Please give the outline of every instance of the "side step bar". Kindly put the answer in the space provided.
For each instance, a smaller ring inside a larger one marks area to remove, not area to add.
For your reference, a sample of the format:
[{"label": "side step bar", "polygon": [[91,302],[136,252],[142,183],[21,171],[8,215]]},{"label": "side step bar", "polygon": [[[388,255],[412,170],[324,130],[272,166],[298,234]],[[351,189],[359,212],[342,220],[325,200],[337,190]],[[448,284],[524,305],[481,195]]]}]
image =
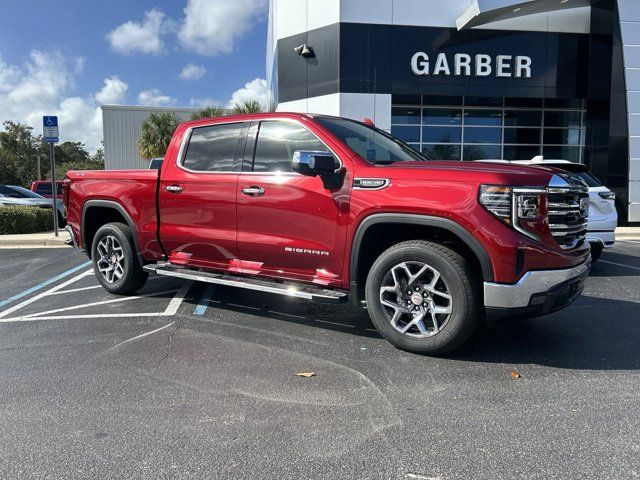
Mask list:
[{"label": "side step bar", "polygon": [[208,283],[216,284],[270,293],[320,302],[331,303],[341,303],[347,301],[348,293],[297,283],[282,283],[277,281],[215,273],[189,269],[168,264],[150,264],[143,267],[145,271],[161,275]]}]

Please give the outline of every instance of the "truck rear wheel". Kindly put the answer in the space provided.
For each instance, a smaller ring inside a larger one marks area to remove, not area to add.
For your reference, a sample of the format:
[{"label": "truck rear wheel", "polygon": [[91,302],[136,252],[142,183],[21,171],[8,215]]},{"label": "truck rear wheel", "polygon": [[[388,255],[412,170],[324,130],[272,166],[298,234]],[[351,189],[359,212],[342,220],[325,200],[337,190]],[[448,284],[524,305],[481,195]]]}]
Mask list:
[{"label": "truck rear wheel", "polygon": [[141,268],[136,255],[132,232],[129,226],[121,223],[109,223],[99,228],[94,237],[92,247],[92,260],[96,277],[105,290],[114,294],[128,294],[139,290],[146,282],[149,274]]},{"label": "truck rear wheel", "polygon": [[412,352],[431,355],[444,354],[455,350],[470,337],[478,325],[481,317],[481,307],[480,280],[475,272],[459,254],[443,245],[426,241],[406,241],[390,247],[375,261],[368,275],[366,286],[366,301],[369,314],[378,331],[391,343],[398,348]]}]

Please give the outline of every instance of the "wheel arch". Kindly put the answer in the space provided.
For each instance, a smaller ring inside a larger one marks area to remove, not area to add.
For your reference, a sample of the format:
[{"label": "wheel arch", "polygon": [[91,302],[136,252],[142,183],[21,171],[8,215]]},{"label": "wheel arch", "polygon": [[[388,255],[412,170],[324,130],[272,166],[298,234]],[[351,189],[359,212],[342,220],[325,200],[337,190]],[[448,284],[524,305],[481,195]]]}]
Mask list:
[{"label": "wheel arch", "polygon": [[[379,213],[371,215],[363,220],[358,227],[353,239],[349,266],[351,299],[354,305],[358,306],[363,298],[363,289],[366,276],[375,258],[387,248],[399,241],[414,239],[421,239],[425,240],[442,239],[456,243],[459,247],[472,255],[476,265],[485,281],[494,281],[494,272],[490,256],[477,239],[463,226],[452,220],[434,216],[411,214]],[[386,234],[380,229],[394,226],[403,230],[397,235],[392,235],[388,238],[383,238],[379,246],[370,250],[372,232]]]},{"label": "wheel arch", "polygon": [[[128,213],[122,205],[115,201],[105,200],[89,200],[83,205],[81,226],[82,240],[87,254],[91,259],[91,252],[93,239],[98,229],[105,224],[120,221],[128,225],[132,232],[135,250],[136,255],[141,266],[145,264],[141,254],[135,224]],[[99,221],[94,221],[93,218],[96,213],[101,213]]]}]

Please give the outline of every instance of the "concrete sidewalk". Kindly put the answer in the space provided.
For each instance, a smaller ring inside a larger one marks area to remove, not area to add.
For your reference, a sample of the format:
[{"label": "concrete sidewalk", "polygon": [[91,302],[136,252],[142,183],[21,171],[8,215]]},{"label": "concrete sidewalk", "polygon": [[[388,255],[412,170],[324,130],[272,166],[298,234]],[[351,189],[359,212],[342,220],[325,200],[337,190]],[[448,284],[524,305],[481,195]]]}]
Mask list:
[{"label": "concrete sidewalk", "polygon": [[616,230],[616,240],[640,240],[640,227],[618,227]]},{"label": "concrete sidewalk", "polygon": [[[50,247],[63,247],[67,246],[64,242],[69,239],[69,234],[64,230],[60,230],[59,237],[55,237],[53,232],[38,233],[30,234],[8,235],[0,235],[0,248],[27,248]],[[640,227],[618,227],[616,230],[616,240],[640,240]]]},{"label": "concrete sidewalk", "polygon": [[52,247],[56,248],[67,247],[65,243],[70,237],[67,231],[63,229],[61,229],[57,238],[52,231],[50,232],[26,234],[4,235],[0,235],[0,248],[29,248]]}]

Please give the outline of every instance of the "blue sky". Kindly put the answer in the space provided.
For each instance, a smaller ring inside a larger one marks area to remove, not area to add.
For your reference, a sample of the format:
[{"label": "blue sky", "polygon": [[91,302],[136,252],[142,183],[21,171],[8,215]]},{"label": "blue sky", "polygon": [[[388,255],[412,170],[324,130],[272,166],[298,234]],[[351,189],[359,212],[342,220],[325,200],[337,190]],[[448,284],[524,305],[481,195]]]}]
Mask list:
[{"label": "blue sky", "polygon": [[0,121],[11,120],[29,123],[36,127],[42,114],[60,114],[63,139],[83,140],[91,150],[98,146],[102,122],[98,114],[99,104],[106,103],[194,106],[215,103],[225,106],[233,99],[255,96],[264,101],[265,56],[268,8],[267,0],[115,0],[109,1],[69,0],[62,2],[35,0],[2,2],[0,20]]}]

